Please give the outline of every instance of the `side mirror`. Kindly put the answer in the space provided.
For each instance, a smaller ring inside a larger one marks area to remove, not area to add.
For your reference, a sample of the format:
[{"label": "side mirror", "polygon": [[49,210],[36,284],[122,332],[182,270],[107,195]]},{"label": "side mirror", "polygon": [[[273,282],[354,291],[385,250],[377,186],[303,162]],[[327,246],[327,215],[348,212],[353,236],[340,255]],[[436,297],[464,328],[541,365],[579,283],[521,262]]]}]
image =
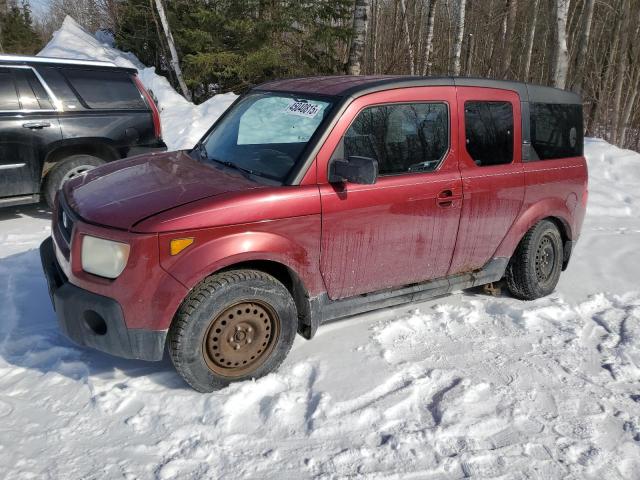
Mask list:
[{"label": "side mirror", "polygon": [[347,159],[349,160],[333,159],[329,162],[328,181],[331,183],[342,183],[346,182],[358,184],[375,184],[378,174],[378,161],[372,158],[357,156],[352,156]]}]

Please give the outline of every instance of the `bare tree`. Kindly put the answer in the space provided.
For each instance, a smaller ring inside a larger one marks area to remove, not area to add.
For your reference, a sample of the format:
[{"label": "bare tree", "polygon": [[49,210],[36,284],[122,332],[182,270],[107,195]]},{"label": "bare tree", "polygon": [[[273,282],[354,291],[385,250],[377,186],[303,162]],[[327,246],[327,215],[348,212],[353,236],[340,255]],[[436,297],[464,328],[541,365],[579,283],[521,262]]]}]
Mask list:
[{"label": "bare tree", "polygon": [[574,89],[578,92],[582,92],[584,73],[584,69],[587,53],[595,4],[595,0],[585,0],[585,11],[581,31],[578,49],[574,59],[573,66],[574,82],[573,80]]},{"label": "bare tree", "polygon": [[613,124],[611,130],[612,136],[612,140],[615,144],[618,140],[621,116],[622,116],[621,107],[622,93],[627,67],[627,51],[629,36],[631,11],[630,10],[630,0],[623,0],[621,15],[622,15],[622,20],[620,38],[620,49],[619,47],[620,56],[617,64],[614,97],[612,108],[613,116]]},{"label": "bare tree", "polygon": [[518,0],[509,0],[509,4],[506,28],[505,30],[504,45],[504,50],[502,60],[501,77],[507,77],[511,67],[512,51],[513,47],[512,46],[514,35],[518,5]]},{"label": "bare tree", "polygon": [[353,37],[350,49],[347,67],[347,73],[351,75],[360,75],[361,73],[365,42],[368,22],[369,10],[369,0],[356,0],[354,8],[353,31]]},{"label": "bare tree", "polygon": [[406,0],[400,0],[400,3],[402,11],[405,40],[407,47],[409,58],[410,72],[411,76],[415,74],[415,57],[414,48],[412,43],[406,6]]},{"label": "bare tree", "polygon": [[466,0],[459,0],[458,19],[455,42],[454,46],[453,61],[453,75],[456,76],[460,75],[461,65],[461,55],[462,45],[464,37],[465,21]]},{"label": "bare tree", "polygon": [[430,59],[433,48],[434,26],[436,7],[437,0],[427,0],[427,20],[424,56],[423,76],[431,73],[431,66]]},{"label": "bare tree", "polygon": [[165,36],[171,55],[171,65],[176,75],[180,87],[186,99],[191,100],[191,94],[184,80],[181,69],[177,52],[163,5],[161,0],[155,0],[155,4],[164,32]]},{"label": "bare tree", "polygon": [[556,39],[556,46],[554,60],[554,68],[553,85],[558,88],[565,88],[568,73],[569,57],[567,42],[567,30],[566,32],[568,13],[570,0],[555,0]]},{"label": "bare tree", "polygon": [[534,42],[536,32],[536,28],[538,13],[539,0],[534,0],[533,9],[533,15],[529,32],[528,36],[524,62],[524,70],[522,78],[526,83],[529,80]]}]

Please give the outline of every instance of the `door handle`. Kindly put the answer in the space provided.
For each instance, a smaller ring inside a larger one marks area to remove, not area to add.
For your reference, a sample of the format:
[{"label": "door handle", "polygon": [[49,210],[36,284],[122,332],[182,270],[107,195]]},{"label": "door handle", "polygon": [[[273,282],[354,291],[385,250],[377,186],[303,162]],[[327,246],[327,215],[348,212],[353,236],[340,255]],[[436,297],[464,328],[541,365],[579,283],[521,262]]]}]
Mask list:
[{"label": "door handle", "polygon": [[40,129],[44,128],[51,127],[51,123],[49,122],[39,122],[35,121],[33,122],[27,122],[22,125],[24,128],[35,129]]},{"label": "door handle", "polygon": [[460,200],[463,196],[454,194],[453,190],[447,189],[440,192],[436,198],[436,202],[438,206],[443,208],[452,206],[455,200]]}]

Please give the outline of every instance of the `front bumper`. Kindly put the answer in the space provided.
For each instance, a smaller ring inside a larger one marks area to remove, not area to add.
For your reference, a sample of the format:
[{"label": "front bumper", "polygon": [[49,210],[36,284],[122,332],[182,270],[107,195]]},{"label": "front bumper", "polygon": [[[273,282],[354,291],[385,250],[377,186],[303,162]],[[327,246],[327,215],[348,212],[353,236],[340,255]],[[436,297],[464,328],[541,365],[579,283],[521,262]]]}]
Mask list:
[{"label": "front bumper", "polygon": [[52,238],[48,237],[40,246],[41,260],[49,288],[49,292],[62,332],[79,345],[87,346],[123,358],[157,361],[162,360],[167,332],[142,329],[130,329],[126,327],[122,308],[116,300],[87,291],[70,283],[58,264],[54,251]]}]

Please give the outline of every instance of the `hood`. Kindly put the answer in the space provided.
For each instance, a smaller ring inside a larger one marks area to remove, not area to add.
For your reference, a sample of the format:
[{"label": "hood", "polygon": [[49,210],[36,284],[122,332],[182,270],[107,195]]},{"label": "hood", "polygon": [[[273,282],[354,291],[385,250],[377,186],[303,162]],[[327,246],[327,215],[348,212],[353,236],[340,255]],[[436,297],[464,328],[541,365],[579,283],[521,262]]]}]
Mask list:
[{"label": "hood", "polygon": [[68,181],[64,188],[65,197],[72,210],[87,222],[122,229],[129,229],[139,221],[158,213],[198,200],[226,193],[263,187],[263,185],[252,181],[233,171],[225,171],[199,162],[193,159],[184,151],[145,155],[111,163],[90,171],[87,175]]}]

